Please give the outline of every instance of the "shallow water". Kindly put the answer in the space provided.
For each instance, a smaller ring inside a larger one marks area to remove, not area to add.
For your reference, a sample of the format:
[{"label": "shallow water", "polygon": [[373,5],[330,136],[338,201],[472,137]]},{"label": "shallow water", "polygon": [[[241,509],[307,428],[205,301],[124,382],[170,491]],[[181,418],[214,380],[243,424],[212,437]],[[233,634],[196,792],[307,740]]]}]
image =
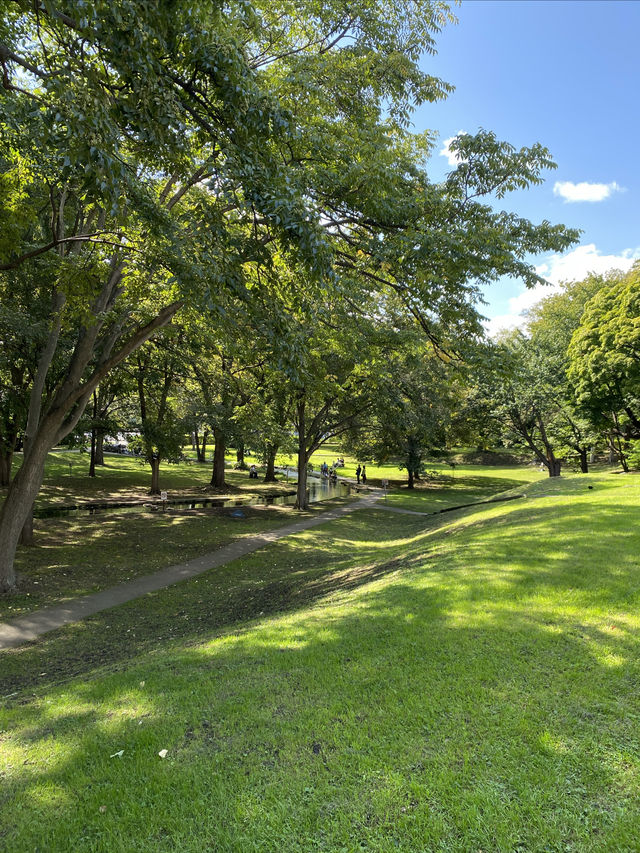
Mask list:
[{"label": "shallow water", "polygon": [[[97,503],[72,506],[59,506],[41,507],[35,511],[34,516],[40,518],[71,517],[111,513],[148,512],[155,512],[163,510],[161,500],[151,499],[147,502],[134,504],[112,502],[101,504]],[[177,507],[193,509],[207,507],[217,507],[224,508],[248,506],[295,505],[296,494],[258,497],[210,498],[206,497],[200,498],[167,500],[167,508]],[[314,478],[308,478],[309,501],[313,503],[337,497],[347,496],[350,492],[350,486],[341,483],[331,484],[327,481]],[[295,472],[290,472],[289,481],[293,487],[296,481]]]}]

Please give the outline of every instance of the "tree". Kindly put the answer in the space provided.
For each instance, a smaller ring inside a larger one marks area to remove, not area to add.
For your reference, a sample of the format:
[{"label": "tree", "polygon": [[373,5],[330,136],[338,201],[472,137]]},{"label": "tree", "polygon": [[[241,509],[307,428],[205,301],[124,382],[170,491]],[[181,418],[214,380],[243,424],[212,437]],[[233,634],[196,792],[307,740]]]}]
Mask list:
[{"label": "tree", "polygon": [[[44,257],[51,268],[51,285],[45,290],[50,319],[31,388],[23,463],[0,514],[0,589],[14,586],[13,559],[19,530],[38,491],[47,450],[74,428],[98,383],[189,304],[214,314],[229,293],[251,302],[255,272],[277,262],[317,288],[326,307],[335,292],[359,315],[361,305],[395,292],[429,337],[441,322],[478,335],[477,286],[505,274],[521,276],[529,285],[540,280],[525,253],[565,249],[577,233],[545,222],[537,226],[508,213],[494,211],[482,201],[540,181],[540,171],[554,164],[540,144],[518,151],[485,132],[459,138],[460,166],[440,185],[431,184],[424,166],[434,138],[407,130],[413,106],[445,96],[449,86],[418,69],[419,54],[434,49],[433,36],[451,17],[447,4],[428,0],[359,0],[351,4],[257,0],[255,8],[242,1],[151,4],[143,0],[48,0],[43,4],[4,1],[5,17],[0,32],[0,59],[4,89],[0,158],[10,186],[10,202],[0,214],[10,225],[0,267],[9,274]],[[56,384],[49,380],[54,360],[65,365]],[[59,359],[61,339],[72,342]]]},{"label": "tree", "polygon": [[555,397],[555,378],[549,361],[539,347],[519,330],[504,334],[499,341],[488,345],[482,365],[478,364],[475,380],[483,396],[491,402],[491,416],[501,427],[503,438],[507,443],[516,443],[526,446],[547,470],[550,477],[560,476],[562,461],[558,454],[557,443],[551,427],[556,412]]},{"label": "tree", "polygon": [[582,473],[587,473],[589,452],[599,440],[601,431],[584,415],[577,403],[574,386],[568,375],[570,363],[568,349],[573,334],[579,325],[586,306],[596,293],[619,278],[619,274],[614,272],[604,275],[589,274],[584,280],[563,283],[561,291],[543,299],[527,313],[527,331],[538,353],[547,377],[546,394],[553,408],[549,426],[562,455],[577,455]]},{"label": "tree", "polygon": [[640,438],[640,264],[636,262],[630,272],[621,277],[614,275],[612,281],[600,289],[586,305],[580,324],[572,336],[568,351],[570,360],[569,378],[574,384],[577,401],[583,412],[588,415],[594,424],[606,424],[611,432],[623,465],[626,465],[624,449],[627,443]]},{"label": "tree", "polygon": [[421,479],[427,455],[433,450],[444,446],[454,397],[455,370],[460,368],[425,339],[416,323],[395,315],[387,329],[388,342],[385,349],[388,353],[386,364],[379,366],[380,375],[376,384],[375,400],[366,422],[357,432],[349,436],[348,446],[353,454],[364,460],[372,459],[381,464],[391,459],[397,460],[400,467],[407,471],[407,488],[414,489],[415,481]]},{"label": "tree", "polygon": [[140,417],[137,426],[138,437],[130,442],[130,446],[141,448],[145,461],[150,465],[152,474],[150,494],[160,494],[160,467],[163,460],[178,461],[182,455],[182,447],[185,431],[185,423],[175,404],[175,391],[177,382],[184,374],[184,363],[182,358],[180,332],[174,329],[173,340],[167,332],[138,350],[132,359],[131,370],[136,386]]},{"label": "tree", "polygon": [[[0,160],[11,185],[0,218],[10,224],[0,260],[0,270],[12,275],[46,255],[50,281],[44,292],[50,322],[38,354],[26,421],[23,461],[0,512],[0,589],[11,589],[15,583],[13,561],[18,536],[38,491],[47,452],[76,426],[93,392],[106,375],[174,317],[186,301],[213,308],[218,288],[241,286],[243,265],[255,260],[238,241],[228,213],[244,207],[262,216],[276,234],[292,237],[320,264],[323,248],[301,199],[287,185],[278,149],[291,132],[290,120],[259,83],[228,21],[233,19],[257,34],[259,19],[248,20],[246,4],[153,4],[137,0],[85,2],[5,3],[0,48],[5,98],[2,102]],[[56,384],[50,382],[50,372],[66,334],[74,339]]]}]

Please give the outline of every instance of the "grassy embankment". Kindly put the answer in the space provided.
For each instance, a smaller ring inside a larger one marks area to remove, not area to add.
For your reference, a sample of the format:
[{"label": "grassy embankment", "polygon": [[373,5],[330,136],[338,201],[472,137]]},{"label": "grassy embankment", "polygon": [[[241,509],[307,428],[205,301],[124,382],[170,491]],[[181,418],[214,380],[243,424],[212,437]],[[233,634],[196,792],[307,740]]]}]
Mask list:
[{"label": "grassy embankment", "polygon": [[[2,710],[2,846],[13,851],[322,851],[634,851],[640,836],[640,702],[638,476],[593,475],[530,484],[527,499],[426,518],[371,509],[282,541],[217,572],[100,615],[0,658],[7,693]],[[221,592],[235,599],[250,620],[225,628]]]},{"label": "grassy embankment", "polygon": [[[0,597],[0,621],[15,618],[40,607],[61,602],[68,598],[97,591],[214,550],[236,539],[285,525],[301,515],[288,507],[255,507],[243,509],[244,518],[233,518],[230,511],[207,508],[170,507],[164,512],[117,513],[37,519],[35,531],[36,548],[19,548],[16,563],[19,580],[19,593],[10,597]],[[149,472],[138,459],[115,455],[107,457],[107,465],[98,469],[96,479],[87,478],[87,456],[63,451],[50,454],[43,486],[37,502],[40,506],[71,505],[98,500],[148,500]],[[427,482],[411,496],[397,489],[388,494],[388,502],[425,511],[435,511],[443,507],[476,500],[540,475],[528,469],[497,469],[476,467],[449,477],[445,475],[435,482]],[[183,463],[169,466],[163,479],[171,497],[209,495],[203,491],[210,478],[210,466]],[[289,493],[296,488],[282,480],[273,485],[249,479],[246,472],[234,471],[229,467],[226,473],[229,497]],[[327,508],[326,504],[312,506],[309,512],[315,514]]]}]

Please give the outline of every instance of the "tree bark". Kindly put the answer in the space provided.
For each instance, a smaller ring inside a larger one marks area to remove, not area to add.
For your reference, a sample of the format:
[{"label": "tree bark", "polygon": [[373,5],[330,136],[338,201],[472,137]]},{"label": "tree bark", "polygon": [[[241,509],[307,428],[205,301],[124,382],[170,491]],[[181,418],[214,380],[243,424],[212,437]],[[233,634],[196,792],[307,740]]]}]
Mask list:
[{"label": "tree bark", "polygon": [[96,445],[96,429],[92,427],[91,434],[90,457],[89,473],[89,477],[95,477],[95,467]]},{"label": "tree bark", "polygon": [[580,465],[582,473],[588,473],[589,470],[588,467],[587,448],[581,448],[579,454],[580,452]]},{"label": "tree bark", "polygon": [[549,474],[549,477],[559,477],[561,474],[561,462],[553,456],[551,459],[547,459],[547,466]]},{"label": "tree bark", "polygon": [[298,443],[297,466],[297,475],[298,477],[295,507],[299,510],[307,510],[309,503],[309,497],[307,489],[307,466],[309,458],[306,447],[305,399],[303,398],[298,401],[297,410]]},{"label": "tree bark", "polygon": [[242,470],[247,468],[244,457],[245,453],[245,447],[244,442],[240,442],[237,449],[236,454],[237,467]]},{"label": "tree bark", "polygon": [[414,473],[413,469],[409,467],[408,470],[408,483],[407,488],[410,489],[414,489]]},{"label": "tree bark", "polygon": [[95,424],[97,417],[97,394],[95,390],[93,393],[93,421],[94,425],[91,430],[90,458],[89,473],[90,478],[95,477],[95,467],[96,445],[96,439],[97,431]]},{"label": "tree bark", "polygon": [[159,456],[152,456],[150,460],[152,478],[150,494],[155,495],[160,494],[159,478],[160,466],[160,460]]},{"label": "tree bark", "polygon": [[278,449],[278,445],[268,445],[266,460],[266,471],[264,479],[265,482],[272,482],[276,481],[275,470],[275,461]]},{"label": "tree bark", "polygon": [[0,487],[5,487],[9,486],[11,479],[11,475],[13,451],[0,450]]},{"label": "tree bark", "polygon": [[14,590],[16,582],[14,563],[16,551],[23,527],[26,523],[29,527],[29,520],[32,516],[33,504],[37,495],[43,478],[45,461],[50,447],[55,444],[56,432],[56,425],[50,418],[42,425],[22,463],[10,485],[6,499],[0,511],[0,592]]},{"label": "tree bark", "polygon": [[225,485],[225,464],[226,438],[221,429],[214,428],[214,453],[212,477],[210,485],[216,488],[224,489]]},{"label": "tree bark", "polygon": [[97,466],[104,466],[104,433],[97,430],[95,440],[95,459],[94,464]]}]

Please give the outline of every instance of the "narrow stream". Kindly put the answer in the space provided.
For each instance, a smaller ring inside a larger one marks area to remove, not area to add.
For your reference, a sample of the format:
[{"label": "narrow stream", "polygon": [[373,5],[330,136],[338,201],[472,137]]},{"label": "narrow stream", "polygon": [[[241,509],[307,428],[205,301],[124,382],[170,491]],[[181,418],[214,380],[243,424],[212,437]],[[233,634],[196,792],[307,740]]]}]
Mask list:
[{"label": "narrow stream", "polygon": [[[151,499],[143,503],[119,502],[97,503],[69,506],[46,506],[35,510],[34,515],[37,518],[71,517],[111,513],[156,512],[162,510],[162,502],[157,499]],[[177,507],[193,509],[205,507],[218,507],[225,508],[249,506],[295,505],[296,494],[287,495],[222,498],[197,497],[184,499],[168,499],[167,508]],[[350,486],[342,483],[332,484],[325,480],[309,477],[308,481],[309,501],[313,503],[338,497],[346,497],[350,492]],[[289,481],[294,488],[296,480],[296,472],[289,470]],[[287,481],[278,481],[282,484]]]}]

